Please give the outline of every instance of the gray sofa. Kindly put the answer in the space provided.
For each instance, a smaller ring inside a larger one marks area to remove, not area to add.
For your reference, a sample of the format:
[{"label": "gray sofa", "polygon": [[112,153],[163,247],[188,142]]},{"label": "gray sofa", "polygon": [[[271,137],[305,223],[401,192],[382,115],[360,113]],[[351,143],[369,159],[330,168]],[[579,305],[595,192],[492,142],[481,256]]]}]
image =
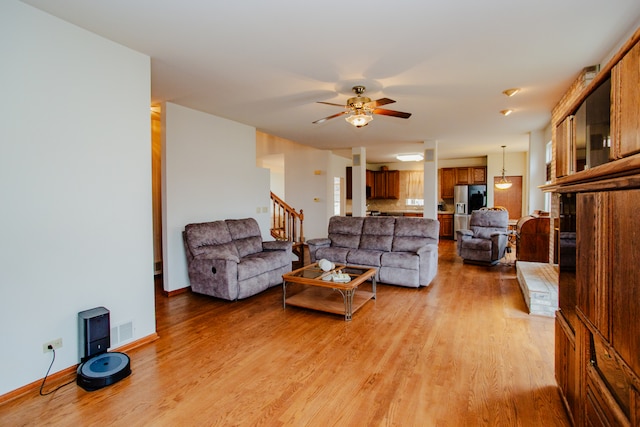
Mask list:
[{"label": "gray sofa", "polygon": [[428,286],[437,273],[438,261],[439,221],[432,219],[413,217],[357,217],[335,216],[329,219],[328,238],[312,239],[307,241],[311,262],[324,258],[335,263],[373,267],[377,268],[376,280],[383,283],[411,287]]},{"label": "gray sofa", "polygon": [[282,275],[291,271],[292,263],[292,242],[282,241],[262,241],[261,233],[257,222],[252,218],[232,219],[202,223],[188,224],[183,233],[189,278],[192,291],[228,300],[236,300],[254,295],[282,282]]}]

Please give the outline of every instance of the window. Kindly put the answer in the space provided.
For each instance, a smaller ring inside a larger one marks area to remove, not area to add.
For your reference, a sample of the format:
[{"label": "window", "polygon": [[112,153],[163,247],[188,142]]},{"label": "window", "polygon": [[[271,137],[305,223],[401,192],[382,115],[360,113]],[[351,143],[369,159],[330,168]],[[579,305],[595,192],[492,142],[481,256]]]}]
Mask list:
[{"label": "window", "polygon": [[424,206],[424,171],[407,171],[406,176],[406,190],[407,192],[405,202],[405,206]]},{"label": "window", "polygon": [[[552,179],[551,173],[552,167],[551,168],[552,161],[553,150],[552,145],[552,141],[549,141],[546,145],[545,155],[546,167],[546,183],[550,183]],[[544,196],[545,202],[545,211],[551,212],[551,193],[545,192]]]}]

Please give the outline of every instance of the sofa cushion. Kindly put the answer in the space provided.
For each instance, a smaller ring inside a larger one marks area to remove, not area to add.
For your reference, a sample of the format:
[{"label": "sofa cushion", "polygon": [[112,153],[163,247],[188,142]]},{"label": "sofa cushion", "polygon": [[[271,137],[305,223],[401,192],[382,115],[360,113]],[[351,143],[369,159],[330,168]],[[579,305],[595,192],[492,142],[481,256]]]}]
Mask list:
[{"label": "sofa cushion", "polygon": [[237,278],[239,282],[258,275],[265,273],[268,269],[266,260],[258,257],[243,257],[238,265],[238,276]]},{"label": "sofa cushion", "polygon": [[471,239],[467,239],[461,242],[461,246],[463,249],[477,251],[486,251],[490,252],[492,249],[492,242],[490,239],[472,238]]},{"label": "sofa cushion", "polygon": [[210,257],[214,253],[219,253],[225,255],[222,257],[239,257],[239,253],[232,241],[232,237],[226,224],[225,221],[214,221],[212,222],[189,224],[185,227],[185,239],[188,247],[194,257]]},{"label": "sofa cushion", "polygon": [[226,220],[229,231],[241,258],[262,251],[262,239],[260,230],[257,221],[252,218],[242,219]]},{"label": "sofa cushion", "polygon": [[331,241],[332,246],[337,247],[357,249],[359,246],[363,223],[364,218],[360,217],[347,217],[335,216],[330,218],[328,230],[328,236]]},{"label": "sofa cushion", "polygon": [[397,252],[416,252],[422,247],[431,243],[438,244],[439,228],[439,222],[435,220],[411,217],[397,217],[395,223],[394,237],[392,247],[392,251]]},{"label": "sofa cushion", "polygon": [[393,217],[368,217],[364,219],[362,233],[360,241],[359,249],[364,249],[390,252],[392,247],[395,218]]},{"label": "sofa cushion", "polygon": [[381,257],[385,252],[381,251],[356,249],[357,250],[350,250],[347,255],[347,264],[356,265],[363,265],[367,266],[380,267],[381,263]]},{"label": "sofa cushion", "polygon": [[418,255],[414,253],[404,252],[390,252],[382,255],[382,263],[387,267],[393,267],[406,269],[413,270],[419,270],[419,259]]}]

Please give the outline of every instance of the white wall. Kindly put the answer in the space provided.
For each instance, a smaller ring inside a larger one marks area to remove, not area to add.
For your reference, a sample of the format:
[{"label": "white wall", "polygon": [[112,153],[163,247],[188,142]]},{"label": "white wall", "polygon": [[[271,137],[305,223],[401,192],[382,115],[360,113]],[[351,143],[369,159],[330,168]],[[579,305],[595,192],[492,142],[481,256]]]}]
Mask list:
[{"label": "white wall", "polygon": [[155,333],[152,231],[150,114],[150,62],[148,57],[113,43],[17,1],[0,1],[0,80],[3,86],[0,107],[0,291],[0,340],[3,350],[0,354],[0,395],[44,378],[52,353],[43,354],[42,346],[46,342],[62,337],[63,347],[58,351],[52,373],[79,363],[77,312],[102,305],[110,310],[111,325],[133,322],[133,341]]},{"label": "white wall", "polygon": [[285,192],[285,201],[296,210],[304,210],[304,238],[326,237],[329,218],[333,215],[333,177],[339,177],[344,179],[346,175],[346,167],[351,165],[351,160],[333,154],[327,150],[320,150],[285,139],[259,132],[257,136],[257,156],[259,164],[265,164],[271,157],[284,155]]},{"label": "white wall", "polygon": [[164,128],[163,137],[163,268],[164,290],[171,291],[189,286],[182,235],[185,225],[191,223],[252,217],[257,220],[264,239],[271,240],[269,229],[269,208],[270,204],[269,181],[269,170],[256,167],[256,128],[170,103],[162,107]]},{"label": "white wall", "polygon": [[530,132],[528,168],[528,173],[530,185],[528,186],[529,194],[528,211],[523,211],[524,215],[532,213],[535,210],[545,210],[545,195],[543,191],[537,187],[546,184],[546,143],[549,141],[544,139],[544,130]]}]

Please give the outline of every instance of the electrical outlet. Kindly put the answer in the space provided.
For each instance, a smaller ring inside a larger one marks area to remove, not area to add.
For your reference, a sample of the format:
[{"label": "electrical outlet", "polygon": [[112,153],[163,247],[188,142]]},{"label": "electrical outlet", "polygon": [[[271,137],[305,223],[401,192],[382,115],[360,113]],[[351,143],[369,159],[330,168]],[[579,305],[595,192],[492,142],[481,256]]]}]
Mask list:
[{"label": "electrical outlet", "polygon": [[54,340],[47,342],[43,344],[43,353],[47,353],[47,352],[51,351],[48,347],[50,344],[52,348],[57,350],[63,346],[62,338],[59,338]]}]

